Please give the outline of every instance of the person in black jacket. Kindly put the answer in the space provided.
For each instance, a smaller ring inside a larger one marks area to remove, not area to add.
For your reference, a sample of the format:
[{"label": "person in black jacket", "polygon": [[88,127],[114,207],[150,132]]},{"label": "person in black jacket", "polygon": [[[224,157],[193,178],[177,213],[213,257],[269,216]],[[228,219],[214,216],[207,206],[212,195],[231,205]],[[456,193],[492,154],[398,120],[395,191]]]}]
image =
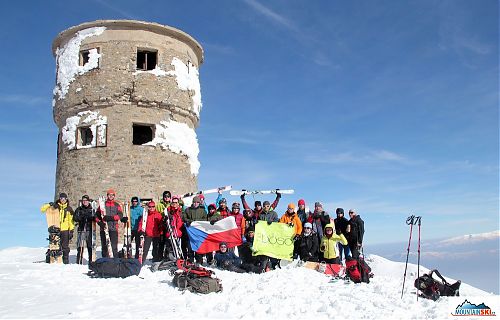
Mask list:
[{"label": "person in black jacket", "polygon": [[363,243],[364,229],[364,222],[354,209],[350,209],[349,214],[350,218],[348,227],[347,228],[348,240],[348,244],[350,249],[352,253],[352,257],[356,259],[359,257],[361,247]]},{"label": "person in black jacket", "polygon": [[[344,209],[342,208],[337,208],[336,211],[337,218],[333,220],[336,228],[336,233],[340,235],[341,233],[345,235],[347,235],[347,226],[349,225],[349,221],[344,217]],[[350,252],[349,245],[344,245],[340,242],[338,242],[339,256],[340,261],[342,261],[343,254],[344,252],[344,258],[347,258],[350,254]]]},{"label": "person in black jacket", "polygon": [[304,226],[303,232],[300,238],[299,247],[298,245],[300,259],[303,261],[310,261],[317,262],[319,261],[318,256],[319,250],[319,242],[317,236],[313,233],[312,228],[312,224],[308,222]]},{"label": "person in black jacket", "polygon": [[[78,223],[78,229],[77,227],[78,237],[78,241],[84,241],[86,244],[88,252],[88,263],[92,262],[92,223],[95,217],[95,213],[91,205],[89,196],[85,194],[82,198],[82,204],[75,210],[74,221]],[[77,243],[77,263],[83,260],[83,255],[84,247]]]}]

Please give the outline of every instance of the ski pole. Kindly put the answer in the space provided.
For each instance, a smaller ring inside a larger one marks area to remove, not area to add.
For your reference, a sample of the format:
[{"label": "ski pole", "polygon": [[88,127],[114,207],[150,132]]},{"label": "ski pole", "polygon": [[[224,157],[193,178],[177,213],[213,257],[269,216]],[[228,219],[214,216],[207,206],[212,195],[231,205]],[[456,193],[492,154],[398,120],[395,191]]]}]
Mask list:
[{"label": "ski pole", "polygon": [[[418,267],[417,272],[418,286],[420,289],[420,277],[419,273],[420,265],[420,244],[421,226],[421,216],[419,216],[418,218],[417,216],[418,224]],[[417,302],[418,300],[418,291],[417,293]]]},{"label": "ski pole", "polygon": [[414,222],[414,215],[408,217],[405,224],[410,225],[410,232],[408,245],[407,250],[407,255],[406,259],[404,275],[402,289],[401,298],[403,298],[404,288],[407,270],[407,266],[408,262],[410,248],[412,233],[412,229]]}]

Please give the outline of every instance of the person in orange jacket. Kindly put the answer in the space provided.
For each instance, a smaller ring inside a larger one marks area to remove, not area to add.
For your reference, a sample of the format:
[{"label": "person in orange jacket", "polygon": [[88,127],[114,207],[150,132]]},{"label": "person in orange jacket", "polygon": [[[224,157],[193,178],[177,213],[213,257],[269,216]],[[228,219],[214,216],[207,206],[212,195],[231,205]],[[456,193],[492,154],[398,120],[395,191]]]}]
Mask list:
[{"label": "person in orange jacket", "polygon": [[280,219],[279,222],[288,224],[289,225],[294,227],[295,231],[295,235],[296,237],[301,235],[302,231],[302,223],[300,219],[295,211],[295,204],[293,203],[289,203],[291,204],[288,204],[287,210]]}]

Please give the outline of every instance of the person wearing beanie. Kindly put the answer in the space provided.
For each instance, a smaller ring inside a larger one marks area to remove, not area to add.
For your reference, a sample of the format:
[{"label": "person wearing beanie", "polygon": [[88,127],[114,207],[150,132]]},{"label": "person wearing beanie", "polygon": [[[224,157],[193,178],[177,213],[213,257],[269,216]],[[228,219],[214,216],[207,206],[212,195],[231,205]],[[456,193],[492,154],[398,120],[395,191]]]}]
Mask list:
[{"label": "person wearing beanie", "polygon": [[60,241],[62,252],[62,262],[65,264],[69,264],[69,257],[70,249],[69,245],[70,241],[73,237],[74,223],[74,211],[69,204],[68,197],[66,193],[63,192],[59,194],[59,199],[54,202],[47,203],[41,206],[41,213],[45,213],[49,207],[59,210],[59,214],[60,222],[58,226],[55,226],[60,228]]},{"label": "person wearing beanie", "polygon": [[[258,220],[259,218],[260,213],[263,211],[263,207],[261,201],[258,201],[258,200],[254,202],[254,209],[251,209],[247,202],[245,198],[245,193],[240,196],[243,206],[244,210],[248,210],[246,209],[252,210],[254,218]],[[277,206],[278,206],[280,198],[281,198],[281,193],[277,192],[276,197],[274,201],[270,206],[274,211]]]},{"label": "person wearing beanie", "polygon": [[137,260],[139,256],[140,241],[140,237],[138,234],[138,230],[139,222],[142,218],[143,211],[143,207],[141,205],[141,200],[136,196],[131,197],[130,215],[131,237],[131,241],[135,241],[135,252],[134,256]]},{"label": "person wearing beanie", "polygon": [[100,231],[101,247],[102,257],[110,257],[110,254],[108,252],[106,242],[106,236],[104,230],[104,223],[108,224],[107,225],[112,251],[113,257],[118,257],[118,238],[119,222],[123,217],[123,211],[121,205],[115,200],[116,192],[112,189],[107,189],[107,198],[105,202],[105,208],[98,207],[96,211],[96,219],[100,227]]},{"label": "person wearing beanie", "polygon": [[201,206],[201,200],[198,195],[193,198],[192,205],[185,210],[182,216],[183,225],[182,232],[182,248],[184,256],[192,262],[196,261],[197,263],[201,264],[203,261],[203,255],[194,252],[191,247],[188,233],[185,228],[189,227],[193,221],[207,221],[207,214],[204,207]]},{"label": "person wearing beanie", "polygon": [[[337,235],[344,234],[347,238],[347,227],[349,223],[349,222],[344,216],[344,209],[342,208],[337,208],[336,210],[336,214],[337,218],[334,219],[334,223],[336,230]],[[339,242],[338,244],[339,258],[342,262],[343,258],[347,258],[350,254],[350,250],[348,245],[343,245],[343,244]]]},{"label": "person wearing beanie", "polygon": [[259,216],[258,220],[261,221],[266,221],[269,225],[273,222],[279,222],[279,219],[277,214],[271,206],[269,202],[270,201],[264,201],[262,210],[259,214]]},{"label": "person wearing beanie", "polygon": [[320,202],[315,202],[315,207],[314,212],[310,213],[308,217],[307,221],[311,223],[313,227],[313,230],[318,236],[320,240],[323,235],[323,231],[326,225],[330,223],[330,216],[324,211],[323,206]]},{"label": "person wearing beanie", "polygon": [[298,245],[298,250],[301,261],[307,261],[318,262],[319,240],[315,234],[313,234],[312,228],[312,224],[308,222],[304,224],[302,236],[300,237],[300,241]]},{"label": "person wearing beanie", "polygon": [[[166,214],[163,218],[164,231],[165,237],[165,248],[163,254],[163,260],[167,260],[174,261],[180,258],[174,249],[173,245],[177,246],[178,241],[176,240],[182,238],[183,234],[182,225],[183,227],[182,216],[182,208],[180,204],[180,198],[177,196],[173,196],[171,199],[170,205],[168,206]],[[182,248],[176,248],[180,250]],[[170,228],[167,227],[170,225]]]},{"label": "person wearing beanie", "polygon": [[[162,194],[162,198],[156,205],[156,209],[162,216],[163,218],[165,215],[165,210],[170,206],[171,200],[171,192],[167,190],[165,190]],[[162,233],[159,240],[158,247],[158,257],[161,261],[162,260],[165,253],[165,248],[166,240],[165,235],[166,234]]]},{"label": "person wearing beanie", "polygon": [[84,247],[83,244],[85,243],[87,248],[88,254],[88,260],[87,260],[89,264],[96,257],[92,257],[92,224],[95,218],[95,213],[90,202],[90,197],[87,195],[83,195],[81,199],[81,204],[75,211],[74,217],[74,221],[78,223],[77,232],[77,256],[76,260],[79,265],[83,262]]},{"label": "person wearing beanie", "polygon": [[139,221],[138,227],[139,233],[138,231],[139,236],[143,234],[145,235],[144,241],[142,263],[144,265],[151,245],[152,243],[152,261],[155,262],[162,261],[159,257],[159,245],[160,237],[163,232],[163,224],[162,222],[163,218],[161,214],[156,210],[156,205],[154,201],[150,201],[147,205],[148,212],[147,217],[146,225],[144,231],[142,231],[142,217]]},{"label": "person wearing beanie", "polygon": [[221,269],[230,271],[238,273],[244,273],[246,271],[240,268],[241,264],[241,259],[233,253],[235,251],[228,250],[228,246],[226,242],[221,242],[219,245],[219,251],[216,252],[214,258],[216,262],[217,267]]},{"label": "person wearing beanie", "polygon": [[364,222],[354,209],[350,209],[349,214],[350,218],[348,227],[347,228],[347,237],[349,244],[349,248],[351,251],[352,256],[355,260],[359,257],[361,248],[362,246],[365,229],[364,228]]},{"label": "person wearing beanie", "polygon": [[244,221],[245,220],[241,212],[240,211],[240,204],[236,202],[235,201],[232,205],[232,209],[229,215],[230,216],[234,218],[238,229],[240,230],[240,233],[242,241],[244,242],[246,241],[245,236],[245,229],[246,225]]},{"label": "person wearing beanie", "polygon": [[295,207],[294,203],[289,203],[291,204],[288,204],[287,210],[281,217],[279,221],[279,222],[287,224],[292,227],[293,227],[295,232],[295,236],[294,240],[297,240],[300,235],[301,235],[302,231],[302,224],[296,212],[295,211]]},{"label": "person wearing beanie", "polygon": [[307,221],[308,214],[306,212],[305,205],[306,205],[304,200],[303,199],[299,199],[301,200],[298,200],[298,205],[297,214],[301,222],[303,226]]}]

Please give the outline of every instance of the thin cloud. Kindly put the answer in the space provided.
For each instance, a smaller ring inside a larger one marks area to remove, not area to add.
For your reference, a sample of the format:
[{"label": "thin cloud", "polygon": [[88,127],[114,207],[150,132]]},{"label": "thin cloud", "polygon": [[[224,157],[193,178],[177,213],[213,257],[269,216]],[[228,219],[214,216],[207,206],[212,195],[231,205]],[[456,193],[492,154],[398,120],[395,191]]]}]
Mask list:
[{"label": "thin cloud", "polygon": [[94,1],[107,8],[113,11],[126,18],[134,20],[145,20],[136,15],[133,15],[115,6],[110,5],[107,1],[99,0],[94,0]]},{"label": "thin cloud", "polygon": [[350,164],[377,164],[387,162],[405,164],[407,165],[415,162],[405,157],[393,152],[385,150],[373,150],[375,151],[361,152],[356,153],[349,152],[339,153],[320,157],[314,156],[307,156],[305,159],[306,162],[314,163],[333,164],[349,163]]},{"label": "thin cloud", "polygon": [[244,0],[245,4],[246,3],[256,11],[272,21],[288,29],[293,31],[297,31],[298,29],[292,22],[285,17],[275,12],[269,8],[254,0]]},{"label": "thin cloud", "polygon": [[50,103],[50,100],[46,97],[41,97],[33,96],[25,94],[10,94],[0,93],[0,103],[5,107],[4,103],[8,103],[9,104],[14,103],[18,105],[34,106],[35,105],[45,105]]}]

